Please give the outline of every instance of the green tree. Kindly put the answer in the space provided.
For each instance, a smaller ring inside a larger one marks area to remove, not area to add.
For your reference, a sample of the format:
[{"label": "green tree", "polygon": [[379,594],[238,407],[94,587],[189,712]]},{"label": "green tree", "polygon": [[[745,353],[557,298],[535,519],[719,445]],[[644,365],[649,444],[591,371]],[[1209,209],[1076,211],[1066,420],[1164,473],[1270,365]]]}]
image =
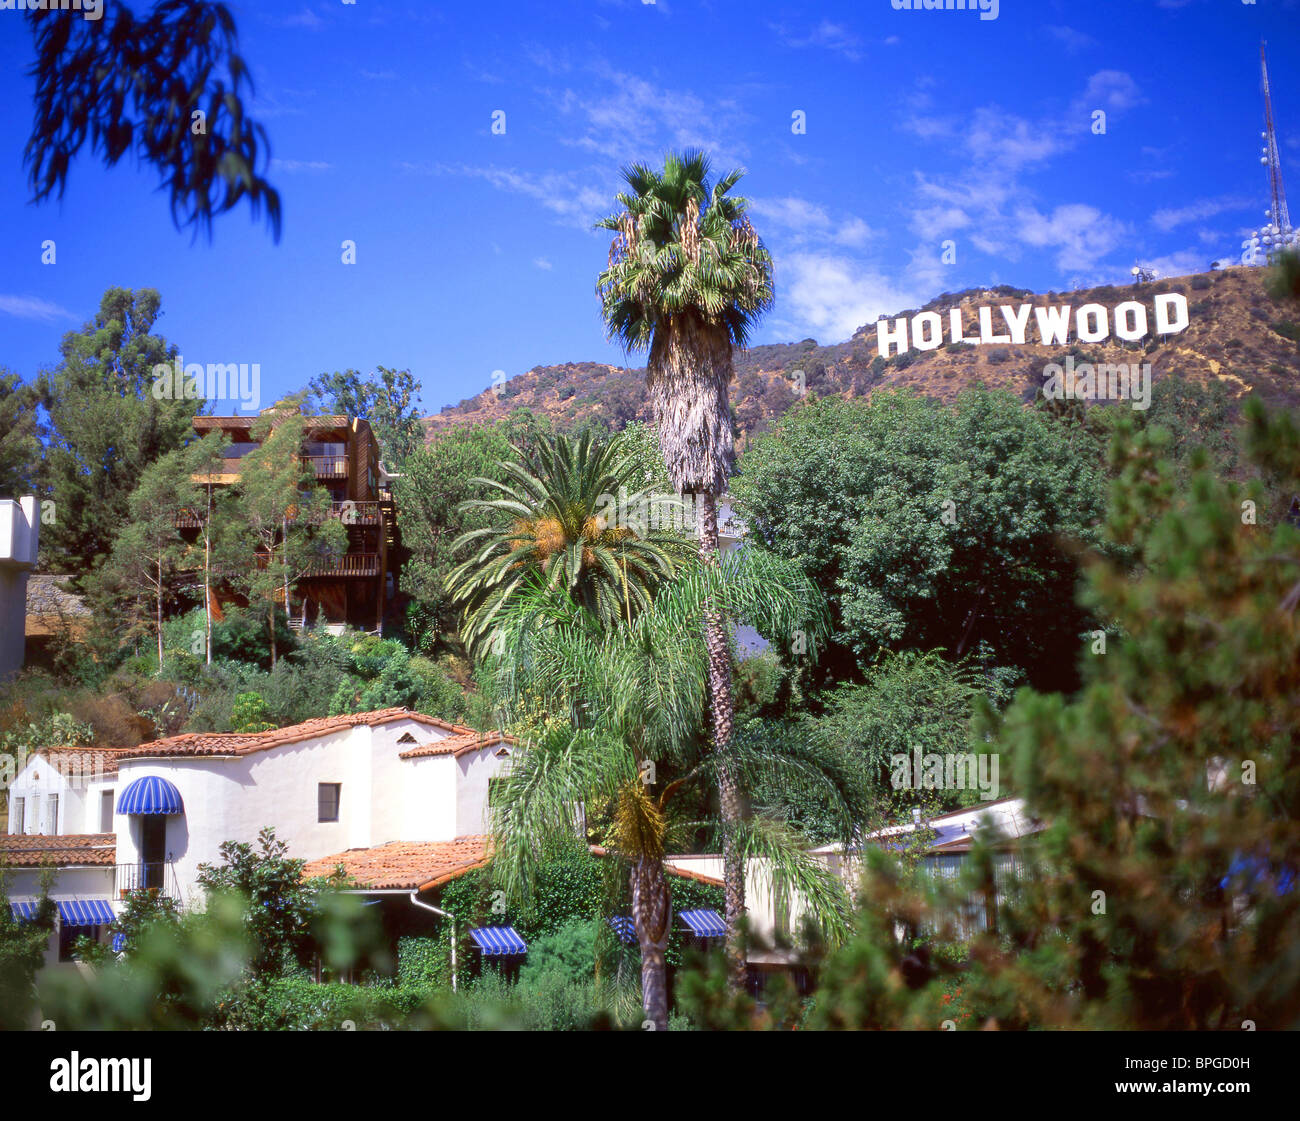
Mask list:
[{"label": "green tree", "polygon": [[24,155],[35,202],[62,197],[73,158],[88,143],[110,168],[131,151],[139,163],[157,169],[168,192],[173,223],[211,233],[212,218],[248,199],[255,215],[263,205],[276,240],[280,229],[280,196],[258,170],[259,158],[268,156],[265,129],[247,114],[241,92],[252,83],[237,47],[236,25],[225,5],[204,0],[160,0],[141,18],[121,2],[105,5],[112,24],[70,17],[56,5],[29,16],[37,57],[32,72],[36,79],[35,121]]},{"label": "green tree", "polygon": [[[203,602],[204,629],[202,647],[205,663],[211,665],[213,660],[214,606],[221,573],[238,567],[241,562],[246,562],[246,554],[241,541],[237,491],[218,481],[224,470],[224,459],[230,440],[225,434],[213,432],[188,447],[192,485],[200,497],[186,512],[198,523],[197,544],[202,553]],[[198,654],[191,640],[189,653]]]},{"label": "green tree", "polygon": [[191,480],[191,457],[184,448],[169,453],[146,468],[128,501],[129,518],[117,537],[108,561],[94,576],[95,583],[108,592],[115,604],[125,608],[129,621],[127,635],[152,630],[156,641],[159,675],[164,669],[164,610],[175,595],[179,576],[188,568],[189,549],[176,523],[181,515],[199,504],[199,492]]},{"label": "green tree", "polygon": [[[940,653],[908,651],[889,655],[869,670],[865,684],[844,683],[820,697],[823,713],[781,721],[754,719],[741,726],[736,734],[753,737],[799,737],[818,744],[857,779],[865,807],[861,816],[875,828],[894,823],[917,805],[926,815],[1003,796],[1010,776],[998,774],[999,792],[983,792],[975,785],[963,790],[919,790],[915,784],[894,789],[891,761],[895,755],[948,755],[972,752],[988,747],[971,734],[971,722],[986,701],[1001,708],[1009,701],[1010,688],[1000,680],[989,681],[966,666],[946,660]],[[755,801],[776,816],[796,824],[818,844],[830,840],[824,803],[787,790],[778,783],[764,783],[753,791]]]},{"label": "green tree", "polygon": [[366,418],[379,440],[385,466],[396,471],[404,471],[407,460],[425,442],[425,430],[421,417],[420,386],[409,371],[377,366],[374,378],[367,380],[355,369],[320,375],[309,384],[308,393],[318,399],[327,414]]},{"label": "green tree", "polygon": [[153,331],[160,312],[160,296],[155,290],[111,288],[104,293],[96,316],[79,331],[67,333],[60,344],[61,360],[57,368],[41,378],[40,393],[49,417],[50,439],[45,451],[44,478],[56,508],[53,523],[42,526],[42,545],[59,569],[84,575],[106,557],[128,517],[128,500],[148,466],[186,442],[200,401],[155,396],[154,366],[171,364],[177,349]]},{"label": "green tree", "polygon": [[44,958],[54,926],[56,907],[48,895],[49,881],[43,881],[35,915],[32,919],[20,920],[12,913],[7,890],[7,873],[0,867],[0,1030],[11,1031],[31,1030],[36,1009],[35,977],[44,963]]},{"label": "green tree", "polygon": [[36,492],[38,469],[43,454],[37,412],[39,397],[36,387],[23,383],[18,375],[0,368],[0,496],[17,497]]},{"label": "green tree", "polygon": [[1077,650],[1092,618],[1074,602],[1079,570],[1074,550],[1097,540],[1104,474],[1086,441],[1073,441],[1066,428],[1037,411],[1026,411],[1012,395],[976,387],[963,392],[952,409],[903,393],[880,393],[868,401],[828,399],[811,403],[782,419],[775,433],[756,437],[732,489],[749,525],[751,545],[796,561],[829,595],[835,626],[832,672],[850,678],[859,660],[872,660],[885,650],[945,649],[954,660],[969,656],[984,671],[1013,666],[1041,686],[1056,688],[1074,685]]},{"label": "green tree", "polygon": [[[1084,654],[1084,689],[1073,699],[1023,690],[1001,720],[988,726],[1026,801],[1026,818],[1043,822],[1043,832],[1021,841],[1018,876],[994,895],[994,836],[983,837],[956,891],[921,890],[886,852],[872,855],[858,932],[826,965],[816,1002],[815,1027],[938,1027],[960,963],[961,997],[975,1027],[1238,1031],[1248,1019],[1261,1030],[1300,1027],[1300,896],[1296,855],[1300,850],[1300,715],[1293,701],[1300,686],[1300,532],[1283,518],[1243,518],[1243,504],[1263,497],[1261,483],[1224,479],[1202,459],[1186,489],[1177,487],[1166,432],[1118,431],[1111,451],[1118,478],[1105,527],[1108,537],[1136,554],[1134,564],[1099,560],[1090,571],[1085,597],[1123,625],[1104,653]],[[1245,453],[1255,470],[1276,472],[1300,485],[1300,434],[1293,418],[1248,401]],[[973,902],[987,922],[965,948],[952,924],[953,909]]]},{"label": "green tree", "polygon": [[[718,564],[697,568],[661,588],[653,601],[639,615],[606,623],[558,589],[536,580],[504,611],[500,622],[503,654],[494,664],[497,694],[504,702],[507,727],[514,716],[531,719],[537,704],[554,717],[516,749],[493,810],[494,872],[510,897],[526,900],[544,860],[573,846],[583,816],[600,818],[603,844],[627,872],[641,963],[645,1018],[667,1028],[666,951],[673,910],[663,864],[668,841],[697,818],[698,802],[683,816],[684,795],[713,791],[722,761],[703,735],[710,659],[700,623],[705,604],[787,636],[799,629],[817,639],[818,594],[795,570],[765,557],[732,554]],[[755,814],[729,829],[743,865],[752,859],[778,890],[798,892],[831,937],[844,933],[846,899],[839,884],[784,822]],[[798,739],[756,751],[741,737],[728,741],[725,764],[741,783],[754,784],[761,775],[794,788],[814,788],[839,799],[841,838],[850,837],[856,824],[852,798],[840,796],[839,774],[823,769],[824,757]]]},{"label": "green tree", "polygon": [[231,717],[231,731],[238,733],[257,733],[274,729],[276,725],[269,719],[269,708],[264,698],[256,692],[245,692],[236,695]]},{"label": "green tree", "polygon": [[650,496],[639,490],[627,494],[636,464],[615,441],[595,441],[589,434],[576,439],[559,435],[541,439],[533,457],[525,463],[519,458],[501,461],[496,472],[505,479],[477,478],[470,482],[494,493],[495,497],[469,500],[461,506],[466,512],[481,511],[490,524],[461,534],[452,548],[470,555],[447,576],[447,592],[464,610],[463,637],[469,650],[479,654],[493,633],[498,616],[531,577],[538,574],[551,586],[562,590],[607,625],[645,610],[659,586],[689,562],[691,551],[680,535],[655,527],[647,503],[654,497],[665,519],[683,515],[673,496]]},{"label": "green tree", "polygon": [[[402,544],[410,553],[402,569],[401,588],[416,600],[433,635],[451,633],[455,627],[455,609],[445,586],[447,576],[456,565],[454,544],[465,531],[487,527],[490,517],[482,510],[462,506],[479,492],[471,480],[494,473],[497,463],[511,456],[511,445],[501,425],[458,426],[444,431],[414,451],[405,462],[402,476],[394,481],[395,500],[401,515]],[[428,646],[432,637],[426,633],[419,638]]]},{"label": "green tree", "polygon": [[329,492],[317,485],[313,470],[301,457],[307,421],[290,400],[262,415],[252,427],[250,436],[260,445],[243,457],[238,487],[241,514],[256,548],[256,561],[235,579],[245,588],[250,601],[263,603],[273,669],[277,658],[276,614],[279,603],[288,611],[290,588],[300,577],[331,563],[347,549],[347,531],[338,519],[332,517]]},{"label": "green tree", "polygon": [[312,921],[317,911],[318,895],[328,887],[323,880],[302,878],[305,861],[287,857],[288,844],[276,838],[274,828],[266,827],[259,831],[256,850],[251,843],[226,841],[219,848],[222,864],[200,863],[198,882],[211,895],[232,895],[247,902],[243,922],[252,946],[249,968],[254,980],[280,975],[290,963],[301,959],[309,946]]},{"label": "green tree", "polygon": [[[622,211],[600,221],[596,227],[614,232],[607,268],[598,276],[597,289],[608,334],[630,350],[649,350],[645,377],[670,479],[678,492],[702,495],[698,529],[701,561],[714,564],[719,553],[716,497],[726,490],[734,456],[734,434],[728,393],[733,376],[733,348],[746,346],[754,323],[773,303],[772,259],[747,217],[747,200],[730,194],[745,172],[734,169],[710,185],[708,158],[698,151],[666,155],[662,172],[637,163],[622,170],[630,191],[617,196]],[[718,773],[723,814],[730,829],[723,838],[729,952],[737,985],[744,971],[737,926],[745,903],[739,851],[732,836],[740,827],[743,810],[738,784],[724,763]],[[734,714],[725,619],[711,608],[703,616],[710,652],[710,717],[720,760],[725,760]]]}]

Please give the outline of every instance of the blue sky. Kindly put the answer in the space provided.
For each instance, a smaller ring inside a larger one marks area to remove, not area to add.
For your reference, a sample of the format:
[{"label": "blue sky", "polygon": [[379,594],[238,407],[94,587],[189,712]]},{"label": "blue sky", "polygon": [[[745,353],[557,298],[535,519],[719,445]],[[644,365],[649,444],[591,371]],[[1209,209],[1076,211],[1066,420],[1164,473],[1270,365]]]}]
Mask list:
[{"label": "blue sky", "polygon": [[[623,360],[604,338],[593,289],[609,244],[590,224],[613,209],[620,165],[684,146],[705,146],[719,168],[748,167],[741,189],[775,258],[778,299],[754,341],[842,340],[861,324],[968,286],[1010,283],[1042,290],[1123,280],[1137,258],[1169,275],[1204,270],[1212,259],[1238,255],[1245,232],[1263,222],[1267,186],[1259,160],[1258,40],[1266,37],[1283,160],[1300,220],[1300,24],[1298,0],[1001,0],[996,20],[968,12],[894,11],[890,0],[810,4],[733,0],[606,0],[442,5],[397,0],[231,2],[257,89],[252,108],[268,129],[285,213],[280,244],[243,209],[218,218],[211,243],[174,230],[154,173],[123,164],[107,172],[86,154],[73,167],[63,202],[33,207],[20,157],[31,123],[31,42],[18,14],[0,11],[0,365],[29,378],[56,360],[59,337],[87,319],[108,285],[159,288],[165,313],[159,328],[190,361],[259,363],[264,404],[328,369],[408,366],[421,382],[431,412],[540,363]],[[43,240],[57,242],[57,265],[40,264]],[[357,264],[340,263],[342,240],[356,241]],[[946,239],[956,242],[956,264],[940,263]],[[1095,109],[1106,111],[1105,135],[1091,131]],[[505,111],[505,135],[492,134],[493,111]],[[806,113],[806,133],[792,132],[793,112]]]}]

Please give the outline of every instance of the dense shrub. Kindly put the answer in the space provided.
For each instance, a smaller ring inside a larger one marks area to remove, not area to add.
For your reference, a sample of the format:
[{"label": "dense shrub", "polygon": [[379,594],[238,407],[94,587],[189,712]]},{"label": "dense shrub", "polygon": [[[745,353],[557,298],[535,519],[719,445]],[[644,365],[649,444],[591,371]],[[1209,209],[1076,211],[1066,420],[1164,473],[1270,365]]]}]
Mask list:
[{"label": "dense shrub", "polygon": [[530,944],[527,958],[520,970],[519,981],[521,985],[533,986],[557,976],[567,982],[577,983],[592,979],[595,958],[598,929],[596,920],[569,922],[550,934],[537,938]]}]

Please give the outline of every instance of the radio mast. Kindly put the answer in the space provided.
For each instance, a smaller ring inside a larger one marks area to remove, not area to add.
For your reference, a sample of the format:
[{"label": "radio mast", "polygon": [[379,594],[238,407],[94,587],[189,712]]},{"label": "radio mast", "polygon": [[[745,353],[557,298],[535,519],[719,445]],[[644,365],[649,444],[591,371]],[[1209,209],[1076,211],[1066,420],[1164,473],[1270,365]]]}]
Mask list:
[{"label": "radio mast", "polygon": [[1261,257],[1270,262],[1283,250],[1300,245],[1300,234],[1291,226],[1282,177],[1265,52],[1266,43],[1261,41],[1260,54],[1265,116],[1265,131],[1260,134],[1263,144],[1260,161],[1269,171],[1270,208],[1266,213],[1268,223],[1252,235],[1251,242],[1256,249],[1261,251],[1254,254],[1256,263]]}]

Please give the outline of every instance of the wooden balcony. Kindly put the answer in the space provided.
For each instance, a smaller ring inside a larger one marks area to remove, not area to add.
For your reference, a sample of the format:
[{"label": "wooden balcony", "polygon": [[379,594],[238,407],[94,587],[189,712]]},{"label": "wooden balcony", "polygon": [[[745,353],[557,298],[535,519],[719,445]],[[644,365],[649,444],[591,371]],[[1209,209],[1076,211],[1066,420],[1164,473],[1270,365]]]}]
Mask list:
[{"label": "wooden balcony", "polygon": [[332,576],[374,578],[380,575],[380,558],[378,553],[347,553],[332,561],[322,561],[312,567],[305,575],[312,577],[327,577]]},{"label": "wooden balcony", "polygon": [[310,456],[302,456],[302,462],[313,470],[316,478],[323,479],[343,480],[347,478],[349,468],[348,455]]},{"label": "wooden balcony", "polygon": [[331,503],[330,516],[339,519],[346,525],[379,526],[382,522],[382,514],[380,502],[373,501],[349,500]]}]

